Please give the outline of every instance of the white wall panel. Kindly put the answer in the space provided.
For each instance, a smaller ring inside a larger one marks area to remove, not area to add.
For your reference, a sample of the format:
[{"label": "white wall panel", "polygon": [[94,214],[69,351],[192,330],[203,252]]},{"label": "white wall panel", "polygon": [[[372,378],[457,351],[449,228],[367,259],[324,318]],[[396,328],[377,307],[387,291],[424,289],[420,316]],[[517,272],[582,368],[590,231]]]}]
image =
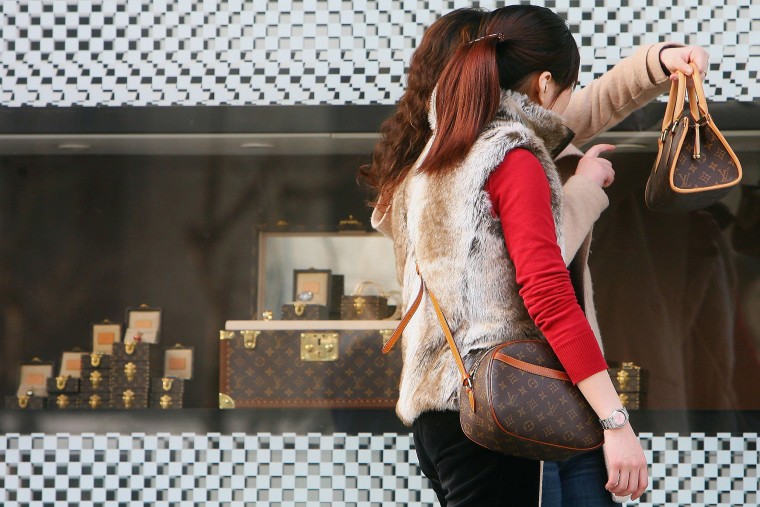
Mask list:
[{"label": "white wall panel", "polygon": [[[0,4],[0,73],[0,105],[10,106],[237,105],[394,104],[403,91],[405,67],[425,28],[442,14],[459,7],[474,5],[469,1],[366,0],[362,1],[314,0],[3,0]],[[713,56],[706,89],[715,101],[760,99],[760,3],[749,0],[730,0],[722,2],[639,0],[559,0],[543,2],[567,19],[582,49],[581,84],[589,82],[639,45],[666,39],[704,45]],[[505,2],[482,1],[478,4],[491,9]]]}]

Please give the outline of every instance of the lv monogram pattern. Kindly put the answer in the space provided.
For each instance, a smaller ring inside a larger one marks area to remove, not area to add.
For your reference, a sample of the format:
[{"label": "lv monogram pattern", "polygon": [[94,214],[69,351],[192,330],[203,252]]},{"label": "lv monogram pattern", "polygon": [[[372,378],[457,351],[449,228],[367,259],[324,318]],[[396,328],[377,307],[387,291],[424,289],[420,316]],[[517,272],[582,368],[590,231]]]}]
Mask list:
[{"label": "lv monogram pattern", "polygon": [[279,330],[260,332],[254,349],[246,349],[242,337],[238,335],[233,339],[221,341],[221,360],[226,363],[220,381],[220,392],[230,396],[238,408],[260,407],[265,408],[292,407],[393,408],[398,399],[398,387],[401,370],[400,347],[385,355],[381,354],[382,340],[380,333],[375,330],[340,331],[338,359],[334,361],[316,362],[302,361],[300,355],[300,336],[302,331]]},{"label": "lv monogram pattern", "polygon": [[697,127],[700,131],[700,146],[702,155],[697,161],[693,158],[695,139],[695,127],[690,127],[681,150],[677,155],[677,161],[674,168],[674,185],[679,188],[686,189],[695,189],[731,183],[739,177],[739,172],[732,158],[709,125],[704,127]]},{"label": "lv monogram pattern", "polygon": [[[718,201],[731,191],[731,185],[740,182],[740,171],[736,161],[719,135],[713,123],[709,122],[704,127],[695,127],[692,121],[687,122],[682,119],[677,125],[674,131],[667,131],[664,142],[660,148],[660,157],[648,179],[646,191],[646,202],[649,208],[656,211],[688,211],[704,208]],[[697,129],[699,129],[700,147],[701,156],[697,161],[693,157]],[[672,172],[674,188],[685,192],[674,191],[669,183]]]},{"label": "lv monogram pattern", "polygon": [[495,451],[531,459],[561,461],[569,458],[578,453],[599,447],[603,442],[603,431],[596,415],[576,387],[569,381],[556,380],[527,372],[502,362],[494,357],[498,351],[526,362],[537,365],[563,371],[558,359],[546,342],[538,340],[527,340],[500,344],[485,353],[473,379],[476,409],[473,414],[464,389],[460,394],[460,421],[464,432],[473,442]]}]

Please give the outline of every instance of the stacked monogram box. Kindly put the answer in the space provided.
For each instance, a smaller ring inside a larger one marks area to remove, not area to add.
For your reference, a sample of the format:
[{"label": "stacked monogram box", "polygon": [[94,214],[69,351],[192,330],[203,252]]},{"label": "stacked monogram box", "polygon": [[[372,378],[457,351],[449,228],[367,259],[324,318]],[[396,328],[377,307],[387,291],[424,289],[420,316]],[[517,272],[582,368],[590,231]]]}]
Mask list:
[{"label": "stacked monogram box", "polygon": [[5,408],[26,409],[47,408],[56,410],[118,408],[123,409],[154,408],[183,408],[185,381],[192,378],[193,349],[178,344],[164,351],[158,344],[162,310],[144,305],[136,308],[128,308],[126,312],[126,331],[122,333],[122,325],[106,321],[92,325],[92,352],[72,351],[64,352],[61,358],[59,374],[55,376],[53,362],[36,359],[20,365],[19,387],[15,395],[5,397]]},{"label": "stacked monogram box", "polygon": [[177,409],[183,407],[184,389],[184,380],[174,377],[164,377],[160,378],[153,378],[151,382],[151,394],[149,407],[153,408],[168,409]]},{"label": "stacked monogram box", "polygon": [[114,345],[111,361],[110,388],[110,408],[133,409],[148,408],[148,403],[152,378],[161,376],[161,350],[157,344],[137,342],[133,341]]},{"label": "stacked monogram box", "polygon": [[49,408],[64,409],[73,409],[80,408],[81,401],[80,388],[80,378],[64,375],[60,375],[55,378],[51,377],[47,379],[47,386],[48,394],[47,403]]},{"label": "stacked monogram box", "polygon": [[91,409],[108,408],[110,404],[110,380],[111,372],[110,368],[111,360],[111,355],[100,352],[86,353],[82,355],[82,371],[80,384],[82,403],[80,408],[87,408]]},{"label": "stacked monogram box", "polygon": [[648,371],[632,362],[609,362],[610,367],[608,372],[617,391],[621,402],[623,406],[630,410],[634,410],[646,408],[647,403],[648,383]]}]

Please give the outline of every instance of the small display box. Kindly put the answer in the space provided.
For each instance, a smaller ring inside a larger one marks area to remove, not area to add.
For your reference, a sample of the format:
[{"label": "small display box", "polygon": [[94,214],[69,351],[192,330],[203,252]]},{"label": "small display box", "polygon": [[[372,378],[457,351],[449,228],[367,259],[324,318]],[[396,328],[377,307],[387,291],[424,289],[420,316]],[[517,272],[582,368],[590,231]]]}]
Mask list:
[{"label": "small display box", "polygon": [[133,342],[137,342],[154,344],[159,342],[161,325],[162,309],[151,307],[147,305],[142,305],[137,308],[127,308],[126,315],[127,328],[125,332],[123,341],[126,343]]},{"label": "small display box", "polygon": [[48,379],[52,378],[54,374],[54,364],[50,361],[43,361],[35,357],[32,361],[19,363],[19,382],[15,397],[12,395],[5,397],[5,407],[11,409],[40,409],[45,407],[48,394]]},{"label": "small display box", "polygon": [[113,344],[121,341],[122,331],[122,325],[111,323],[108,319],[100,323],[92,325],[92,351],[110,355],[112,352]]}]

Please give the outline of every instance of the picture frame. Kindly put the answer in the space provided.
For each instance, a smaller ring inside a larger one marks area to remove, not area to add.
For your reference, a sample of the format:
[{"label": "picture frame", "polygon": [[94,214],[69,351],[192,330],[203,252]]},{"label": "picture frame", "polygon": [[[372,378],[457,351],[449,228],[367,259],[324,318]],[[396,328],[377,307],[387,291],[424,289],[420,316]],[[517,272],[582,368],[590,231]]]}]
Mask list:
[{"label": "picture frame", "polygon": [[162,316],[162,309],[148,306],[149,305],[142,305],[137,308],[127,308],[126,313],[126,328],[123,341],[125,343],[131,343],[136,341],[155,344],[159,342]]},{"label": "picture frame", "polygon": [[82,369],[82,350],[77,351],[68,351],[62,353],[59,375],[63,377],[66,376],[73,378],[80,378]]},{"label": "picture frame", "polygon": [[20,363],[19,372],[19,386],[17,390],[17,397],[25,396],[30,391],[34,396],[43,397],[47,397],[47,379],[54,376],[54,363],[46,361],[34,360],[33,361]]},{"label": "picture frame", "polygon": [[329,306],[331,301],[331,282],[332,270],[328,269],[295,269],[293,272],[293,301]]},{"label": "picture frame", "polygon": [[164,377],[172,377],[187,380],[191,380],[193,376],[193,359],[194,351],[192,347],[186,347],[178,344],[173,347],[165,350],[164,363]]},{"label": "picture frame", "polygon": [[113,344],[121,341],[122,332],[122,328],[121,324],[114,324],[107,320],[100,323],[92,325],[92,352],[100,352],[104,354],[112,354]]}]

